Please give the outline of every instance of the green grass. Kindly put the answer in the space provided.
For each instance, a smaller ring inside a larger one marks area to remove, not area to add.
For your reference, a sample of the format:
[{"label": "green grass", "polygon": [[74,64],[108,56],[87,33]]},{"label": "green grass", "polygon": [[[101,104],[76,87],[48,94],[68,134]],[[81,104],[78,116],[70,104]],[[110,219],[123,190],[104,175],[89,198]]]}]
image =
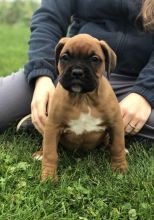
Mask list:
[{"label": "green grass", "polygon": [[28,39],[29,37],[29,29],[26,27],[22,25],[18,26],[14,25],[15,26],[8,26],[0,24],[0,70],[0,75],[4,75],[3,76],[10,74],[12,72],[16,71],[24,65],[27,60]]},{"label": "green grass", "polygon": [[[142,220],[154,220],[154,143],[149,150],[149,142],[140,143],[135,141],[128,144],[130,153],[127,157],[129,165],[129,172],[125,175],[114,173],[110,170],[109,159],[109,154],[101,149],[98,149],[88,153],[71,153],[60,148],[59,153],[60,157],[58,173],[60,178],[59,182],[55,184],[49,181],[45,183],[40,183],[39,179],[40,171],[40,162],[34,161],[31,155],[38,149],[41,144],[41,137],[35,132],[21,132],[17,135],[13,127],[0,136],[0,220],[81,220],[122,220],[133,220],[137,219]],[[0,42],[0,53],[1,57],[0,61],[1,75],[5,75],[20,68],[26,61],[28,34],[28,29],[24,27],[14,27],[0,26]]]}]

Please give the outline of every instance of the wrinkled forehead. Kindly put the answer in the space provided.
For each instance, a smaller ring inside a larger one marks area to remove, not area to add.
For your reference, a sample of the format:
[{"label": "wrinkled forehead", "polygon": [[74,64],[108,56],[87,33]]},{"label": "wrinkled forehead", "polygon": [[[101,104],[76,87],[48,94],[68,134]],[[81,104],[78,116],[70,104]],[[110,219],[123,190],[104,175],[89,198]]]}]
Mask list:
[{"label": "wrinkled forehead", "polygon": [[90,39],[85,37],[83,37],[78,38],[71,38],[64,46],[61,52],[61,54],[64,53],[69,53],[70,55],[79,56],[88,56],[95,55],[102,56],[102,50],[99,41],[98,41],[94,39]]}]

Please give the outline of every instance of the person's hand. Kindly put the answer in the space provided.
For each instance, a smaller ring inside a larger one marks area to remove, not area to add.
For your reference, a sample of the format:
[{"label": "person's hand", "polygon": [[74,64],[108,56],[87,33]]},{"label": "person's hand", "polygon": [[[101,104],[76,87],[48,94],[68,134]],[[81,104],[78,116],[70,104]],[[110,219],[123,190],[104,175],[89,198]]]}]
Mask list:
[{"label": "person's hand", "polygon": [[54,85],[49,77],[43,76],[41,77],[39,77],[36,81],[35,88],[31,105],[31,108],[32,122],[37,130],[38,130],[42,135],[44,131],[44,127],[48,112],[48,106],[49,100],[51,100],[53,96],[55,88]]},{"label": "person's hand", "polygon": [[136,93],[131,93],[122,100],[119,104],[120,104],[121,112],[123,120],[125,131],[126,134],[131,134],[133,135],[139,132],[144,125],[145,123],[148,119],[150,115],[151,111],[151,107],[149,103],[145,100],[145,98],[140,95]]}]

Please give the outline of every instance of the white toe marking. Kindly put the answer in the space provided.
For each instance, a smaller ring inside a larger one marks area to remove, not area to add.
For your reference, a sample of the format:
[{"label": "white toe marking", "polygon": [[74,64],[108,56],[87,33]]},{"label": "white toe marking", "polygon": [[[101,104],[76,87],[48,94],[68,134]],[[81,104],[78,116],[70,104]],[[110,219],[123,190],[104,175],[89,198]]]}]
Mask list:
[{"label": "white toe marking", "polygon": [[125,147],[125,153],[128,154],[129,154],[128,148],[127,150]]},{"label": "white toe marking", "polygon": [[33,159],[41,161],[43,158],[43,156],[41,155],[37,155],[33,157],[35,158]]}]

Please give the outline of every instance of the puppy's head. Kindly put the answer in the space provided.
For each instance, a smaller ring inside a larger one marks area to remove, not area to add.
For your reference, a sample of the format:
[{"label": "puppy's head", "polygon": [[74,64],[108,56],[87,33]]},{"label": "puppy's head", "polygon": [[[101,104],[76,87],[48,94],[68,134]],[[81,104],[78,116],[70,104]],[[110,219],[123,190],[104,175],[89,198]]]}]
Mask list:
[{"label": "puppy's head", "polygon": [[116,62],[116,55],[112,50],[104,41],[100,41],[86,34],[80,34],[70,38],[62,38],[56,47],[56,65],[57,73],[59,76],[59,81],[64,88],[70,92],[79,93],[83,93],[90,92],[94,90],[98,87],[99,81],[102,75],[105,71],[110,72],[115,68]]}]

